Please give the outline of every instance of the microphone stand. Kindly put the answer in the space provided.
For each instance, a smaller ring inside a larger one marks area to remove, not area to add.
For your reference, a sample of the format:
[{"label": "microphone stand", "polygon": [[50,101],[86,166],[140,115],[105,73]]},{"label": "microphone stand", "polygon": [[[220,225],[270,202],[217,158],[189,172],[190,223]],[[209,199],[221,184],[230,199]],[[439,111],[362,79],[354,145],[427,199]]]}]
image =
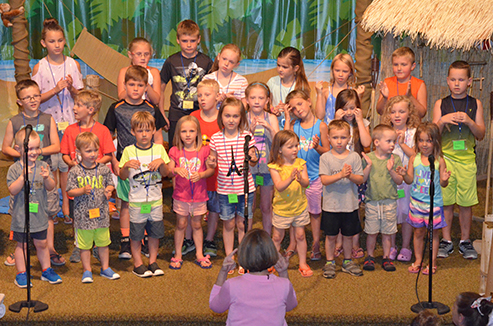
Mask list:
[{"label": "microphone stand", "polygon": [[244,221],[245,235],[248,231],[248,206],[249,186],[248,178],[249,170],[249,163],[251,159],[250,155],[248,154],[249,150],[249,143],[251,138],[247,135],[245,139],[244,152],[244,161],[242,171],[243,169],[244,185]]},{"label": "microphone stand", "polygon": [[430,168],[431,173],[430,176],[430,185],[429,189],[430,201],[430,207],[428,225],[429,247],[429,272],[428,297],[428,301],[423,301],[413,305],[411,308],[412,312],[418,313],[426,309],[436,309],[438,314],[441,315],[450,312],[450,308],[446,305],[442,303],[432,301],[432,286],[433,264],[433,212],[435,189],[434,179],[435,171],[434,159],[431,154],[429,158]]},{"label": "microphone stand", "polygon": [[[28,166],[28,151],[29,149],[28,142],[24,141],[24,158],[25,176],[24,180],[25,218],[25,226],[26,234],[25,232],[26,240],[26,263],[27,285],[26,289],[27,291],[27,300],[17,302],[9,306],[9,310],[16,313],[20,312],[22,308],[33,308],[34,312],[40,312],[44,311],[48,309],[48,305],[40,301],[31,300],[31,275],[30,252],[29,244],[30,240],[30,221],[29,202],[30,188]],[[29,135],[27,134],[27,139],[29,139]],[[33,174],[33,180],[35,177]]]}]

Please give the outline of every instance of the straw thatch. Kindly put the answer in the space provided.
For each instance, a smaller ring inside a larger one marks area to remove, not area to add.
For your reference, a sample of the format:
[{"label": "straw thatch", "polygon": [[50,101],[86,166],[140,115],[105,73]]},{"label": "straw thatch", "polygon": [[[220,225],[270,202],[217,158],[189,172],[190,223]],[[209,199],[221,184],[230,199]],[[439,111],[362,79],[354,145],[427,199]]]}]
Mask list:
[{"label": "straw thatch", "polygon": [[375,0],[368,7],[363,16],[362,25],[366,30],[374,32],[392,33],[396,37],[406,34],[415,40],[420,36],[425,40],[427,46],[434,47],[439,49],[446,48],[468,50],[477,45],[484,40],[489,40],[493,33],[493,0],[487,0],[431,0],[427,1],[417,0],[398,1],[394,0]]}]

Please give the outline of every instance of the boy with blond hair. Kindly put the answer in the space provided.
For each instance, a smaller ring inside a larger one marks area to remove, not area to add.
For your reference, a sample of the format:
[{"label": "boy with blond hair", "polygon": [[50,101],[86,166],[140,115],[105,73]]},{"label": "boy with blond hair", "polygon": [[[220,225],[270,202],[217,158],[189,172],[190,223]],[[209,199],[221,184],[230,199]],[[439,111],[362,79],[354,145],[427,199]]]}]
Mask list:
[{"label": "boy with blond hair", "polygon": [[423,80],[411,76],[412,71],[416,68],[414,51],[408,47],[401,47],[392,52],[392,63],[394,76],[387,78],[382,82],[380,84],[380,95],[377,104],[377,112],[382,115],[388,99],[398,95],[404,95],[408,96],[418,112],[421,119],[427,114],[427,93],[426,86]]},{"label": "boy with blond hair", "polygon": [[[171,80],[172,87],[172,91],[170,99],[169,118],[169,129],[168,133],[169,143],[173,144],[176,123],[181,117],[199,109],[197,98],[197,85],[210,70],[213,63],[211,59],[206,55],[197,50],[201,39],[199,26],[193,20],[184,20],[177,25],[177,42],[181,49],[181,51],[170,56],[164,63],[160,72],[162,93],[163,95],[167,84]],[[164,107],[164,96],[161,96],[161,107]]]}]

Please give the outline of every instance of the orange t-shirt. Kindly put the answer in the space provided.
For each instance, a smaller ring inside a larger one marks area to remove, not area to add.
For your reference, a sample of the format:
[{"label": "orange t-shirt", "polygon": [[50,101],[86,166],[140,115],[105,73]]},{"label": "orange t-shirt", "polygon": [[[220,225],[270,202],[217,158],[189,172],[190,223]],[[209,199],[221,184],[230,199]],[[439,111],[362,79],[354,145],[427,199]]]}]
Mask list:
[{"label": "orange t-shirt", "polygon": [[[393,76],[385,79],[384,81],[389,89],[389,94],[388,99],[389,99],[398,95],[405,95],[408,87],[408,83],[397,83],[397,77]],[[420,88],[424,81],[417,78],[411,76],[411,93],[413,97],[417,99],[417,95]]]}]

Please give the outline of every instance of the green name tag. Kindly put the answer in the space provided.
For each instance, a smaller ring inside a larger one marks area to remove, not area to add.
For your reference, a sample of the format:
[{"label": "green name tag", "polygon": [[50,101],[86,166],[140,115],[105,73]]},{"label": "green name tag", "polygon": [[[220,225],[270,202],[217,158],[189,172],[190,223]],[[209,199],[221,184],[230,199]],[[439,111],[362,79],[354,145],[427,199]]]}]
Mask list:
[{"label": "green name tag", "polygon": [[238,198],[237,194],[228,194],[228,201],[230,204],[237,203],[238,203]]},{"label": "green name tag", "polygon": [[40,204],[36,203],[29,203],[29,212],[32,213],[38,213],[38,205]]},{"label": "green name tag", "polygon": [[397,191],[399,200],[400,198],[404,198],[405,197],[405,193],[404,189],[398,189]]},{"label": "green name tag", "polygon": [[151,204],[143,204],[141,207],[140,213],[144,214],[148,214],[151,213]]},{"label": "green name tag", "polygon": [[454,140],[453,143],[453,150],[466,150],[465,141],[466,140]]},{"label": "green name tag", "polygon": [[264,180],[263,176],[258,175],[257,174],[256,179],[255,181],[257,186],[263,186],[264,184]]}]

